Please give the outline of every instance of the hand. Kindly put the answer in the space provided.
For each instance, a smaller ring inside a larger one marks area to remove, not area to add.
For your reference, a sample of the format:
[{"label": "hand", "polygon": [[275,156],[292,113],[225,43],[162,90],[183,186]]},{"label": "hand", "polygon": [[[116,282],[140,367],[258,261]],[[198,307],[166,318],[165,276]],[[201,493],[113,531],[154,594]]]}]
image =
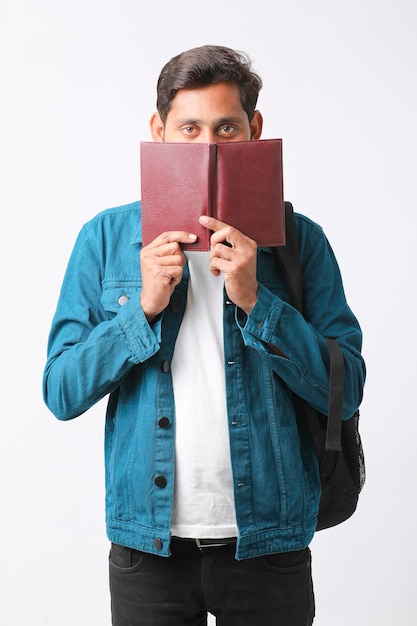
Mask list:
[{"label": "hand", "polygon": [[224,274],[225,288],[230,300],[248,314],[256,303],[258,291],[258,284],[256,276],[257,250],[257,243],[231,226],[211,217],[202,216],[198,219],[202,225],[213,231],[211,238],[211,247],[210,270],[214,275]]},{"label": "hand", "polygon": [[186,261],[180,244],[194,242],[197,238],[195,234],[191,234],[183,231],[171,231],[161,234],[140,251],[140,262],[142,277],[142,289],[140,299],[143,310],[149,322],[166,308],[176,285],[181,281],[184,267]]}]

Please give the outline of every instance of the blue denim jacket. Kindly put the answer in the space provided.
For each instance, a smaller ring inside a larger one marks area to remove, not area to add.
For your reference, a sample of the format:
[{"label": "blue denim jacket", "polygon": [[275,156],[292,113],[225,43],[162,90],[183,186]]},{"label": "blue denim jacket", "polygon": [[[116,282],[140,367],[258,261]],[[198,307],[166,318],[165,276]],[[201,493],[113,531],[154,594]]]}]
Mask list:
[{"label": "blue denim jacket", "polygon": [[[173,500],[175,413],[170,364],[186,303],[188,276],[187,266],[165,312],[150,326],[140,306],[141,275],[140,271],[141,225],[140,202],[101,212],[82,228],[70,259],[50,332],[44,379],[44,400],[59,420],[68,420],[80,415],[109,393],[106,421],[105,452],[106,474],[106,518],[108,537],[113,542],[164,556],[170,555],[170,526]],[[359,324],[346,303],[338,266],[322,228],[298,213],[296,217],[303,273],[305,318],[288,303],[288,294],[270,249],[259,249],[257,269],[260,288],[257,302],[248,317],[224,296],[224,342],[226,389],[236,514],[239,531],[236,554],[239,559],[275,552],[301,549],[308,545],[315,531],[320,487],[316,460],[309,438],[299,431],[291,400],[291,389],[324,413],[328,404],[329,358],[324,336],[338,338],[344,354],[346,370],[344,415],[347,419],[360,404],[365,375]],[[272,342],[286,357],[276,356],[268,347]]]}]

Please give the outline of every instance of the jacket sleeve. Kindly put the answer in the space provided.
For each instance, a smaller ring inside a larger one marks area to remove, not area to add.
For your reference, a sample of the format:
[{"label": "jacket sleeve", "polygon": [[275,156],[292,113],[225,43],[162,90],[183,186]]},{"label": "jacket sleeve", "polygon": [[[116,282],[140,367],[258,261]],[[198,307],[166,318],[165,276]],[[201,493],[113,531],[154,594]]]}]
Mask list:
[{"label": "jacket sleeve", "polygon": [[131,369],[149,358],[160,349],[160,324],[150,327],[140,305],[138,289],[130,300],[120,308],[116,315],[105,310],[102,303],[102,284],[105,261],[103,239],[87,224],[80,232],[69,261],[49,336],[47,361],[43,378],[43,391],[45,403],[57,418],[63,420],[71,419],[81,414],[106,395],[114,390]]},{"label": "jacket sleeve", "polygon": [[337,339],[343,352],[345,364],[344,398],[343,417],[348,419],[361,404],[365,376],[365,365],[361,355],[362,333],[357,320],[347,304],[339,268],[331,247],[320,227],[307,219],[301,219],[298,228],[303,280],[304,310],[302,314],[281,298],[267,289],[264,285],[260,285],[257,303],[241,327],[243,339],[246,345],[257,350],[268,359],[271,367],[290,389],[322,413],[327,414],[329,394],[329,354],[325,337]]}]

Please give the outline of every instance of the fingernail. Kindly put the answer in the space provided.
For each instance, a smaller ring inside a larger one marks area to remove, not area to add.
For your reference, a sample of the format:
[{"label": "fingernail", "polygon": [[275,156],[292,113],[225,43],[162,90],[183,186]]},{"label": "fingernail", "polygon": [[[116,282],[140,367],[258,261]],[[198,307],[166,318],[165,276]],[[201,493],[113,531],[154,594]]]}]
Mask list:
[{"label": "fingernail", "polygon": [[204,216],[200,216],[199,219],[200,223],[207,223],[208,221],[208,216],[202,215]]},{"label": "fingernail", "polygon": [[195,239],[196,241],[197,237],[195,234],[191,234],[191,232],[188,236],[189,239],[194,241]]}]

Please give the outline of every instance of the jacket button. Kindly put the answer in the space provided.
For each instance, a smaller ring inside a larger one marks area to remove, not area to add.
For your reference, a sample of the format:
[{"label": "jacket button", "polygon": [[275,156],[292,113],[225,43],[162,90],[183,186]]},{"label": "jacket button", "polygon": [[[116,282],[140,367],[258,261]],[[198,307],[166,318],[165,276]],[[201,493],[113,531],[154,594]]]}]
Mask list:
[{"label": "jacket button", "polygon": [[164,360],[162,364],[162,370],[164,373],[168,373],[170,370],[170,362],[168,360]]},{"label": "jacket button", "polygon": [[163,545],[163,544],[160,538],[156,538],[153,540],[153,544],[155,548],[159,551],[162,549]]},{"label": "jacket button", "polygon": [[121,307],[122,306],[127,303],[130,299],[129,297],[125,295],[121,295],[118,299],[118,303]]},{"label": "jacket button", "polygon": [[159,475],[155,477],[154,482],[157,487],[162,488],[166,487],[167,483],[167,482],[166,478],[162,475]]},{"label": "jacket button", "polygon": [[170,424],[170,421],[168,417],[164,416],[159,419],[158,422],[159,427],[165,429],[169,428]]}]

